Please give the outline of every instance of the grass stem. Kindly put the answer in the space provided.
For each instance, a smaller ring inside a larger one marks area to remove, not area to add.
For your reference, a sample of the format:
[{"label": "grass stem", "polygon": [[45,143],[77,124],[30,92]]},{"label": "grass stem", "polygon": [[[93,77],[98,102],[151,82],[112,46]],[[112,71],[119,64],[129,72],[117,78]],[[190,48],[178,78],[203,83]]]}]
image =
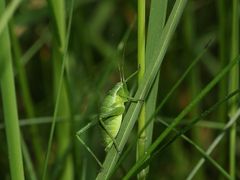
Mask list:
[{"label": "grass stem", "polygon": [[[238,14],[239,10],[239,4],[238,0],[233,0],[233,4],[232,21],[232,45],[231,58],[235,58],[238,55],[239,51],[239,18]],[[232,180],[236,179],[236,124],[234,124],[230,130],[230,148],[229,152],[230,164],[230,175]],[[239,64],[233,68],[230,73],[230,77],[229,82],[230,80],[229,92],[230,92],[238,88],[239,88]],[[237,110],[238,106],[238,100],[239,96],[236,97],[230,101],[230,105],[229,114],[230,118],[234,115]]]},{"label": "grass stem", "polygon": [[[145,7],[145,0],[138,0],[138,65],[140,66],[140,70],[138,74],[138,83],[140,84],[142,81],[144,75],[145,69]],[[138,160],[145,152],[146,137],[146,133],[144,130],[138,138],[137,145],[137,155],[136,159]],[[145,125],[146,118],[145,109],[145,102],[142,107],[138,121],[138,131],[142,131],[141,130]],[[138,178],[143,180],[146,178],[146,174],[145,170],[143,170],[139,173]]]}]

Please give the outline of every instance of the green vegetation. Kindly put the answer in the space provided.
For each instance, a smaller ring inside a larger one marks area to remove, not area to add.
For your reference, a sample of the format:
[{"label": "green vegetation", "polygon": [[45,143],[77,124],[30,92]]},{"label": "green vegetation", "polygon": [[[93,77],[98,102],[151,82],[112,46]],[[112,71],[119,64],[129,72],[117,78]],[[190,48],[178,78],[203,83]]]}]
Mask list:
[{"label": "green vegetation", "polygon": [[[83,180],[96,179],[189,179],[240,179],[238,158],[240,153],[237,149],[239,140],[239,75],[239,4],[237,0],[228,1],[224,0],[214,1],[201,0],[189,1],[185,0],[115,1],[108,0],[102,1],[73,0],[43,1],[0,0],[0,95],[1,99],[0,110],[0,138],[1,142],[0,175],[1,179],[10,179],[14,180],[25,179],[35,180],[40,179],[60,179],[64,180],[79,179]],[[99,124],[98,116],[102,102],[108,91],[120,80],[120,76],[127,77],[138,69],[138,75],[131,78],[127,83],[130,94],[136,101],[126,102],[121,126],[113,145],[106,153],[101,131],[104,126]],[[77,132],[81,132],[81,144],[78,140]],[[121,76],[119,70],[124,72]]]}]

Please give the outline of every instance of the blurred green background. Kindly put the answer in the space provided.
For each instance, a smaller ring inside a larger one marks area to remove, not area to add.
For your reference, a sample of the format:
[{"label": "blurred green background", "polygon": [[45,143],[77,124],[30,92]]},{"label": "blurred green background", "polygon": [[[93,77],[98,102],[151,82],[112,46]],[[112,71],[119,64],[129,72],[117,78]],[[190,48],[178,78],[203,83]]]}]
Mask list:
[{"label": "blurred green background", "polygon": [[[23,150],[24,167],[26,179],[41,179],[43,173],[52,121],[53,119],[56,100],[59,88],[62,60],[66,57],[66,63],[63,79],[63,86],[61,90],[56,121],[56,127],[53,137],[53,143],[51,148],[47,170],[47,179],[94,179],[100,169],[92,157],[78,141],[75,135],[77,131],[89,122],[96,118],[102,101],[106,94],[120,79],[118,68],[119,64],[123,64],[125,78],[138,69],[137,54],[137,1],[111,0],[75,0],[70,30],[67,55],[64,50],[71,7],[71,1],[66,1],[58,6],[54,7],[55,1],[31,0],[23,0],[9,22],[9,27],[16,91],[20,128],[25,144]],[[232,5],[232,1],[216,0],[195,0],[188,2],[169,46],[161,68],[156,105],[158,105],[191,63],[211,41],[211,45],[198,64],[191,71],[164,106],[158,114],[154,125],[153,140],[166,128],[157,120],[160,119],[170,123],[208,83],[231,59]],[[202,156],[188,143],[179,138],[158,155],[150,165],[149,179],[185,179]],[[224,103],[185,134],[204,149],[208,147],[227,121],[227,103]],[[196,117],[202,112],[210,107],[219,99],[228,94],[228,82],[226,76],[185,118],[178,127],[179,129],[188,123],[191,118]],[[0,151],[0,179],[10,179],[10,173],[7,144],[3,114],[3,108],[1,103],[0,108],[0,138],[1,142]],[[125,175],[135,162],[135,150],[137,127],[135,127],[128,141],[127,146],[134,145],[113,175],[113,179],[120,179]],[[84,140],[103,162],[105,153],[99,126],[95,126],[82,135]],[[229,168],[229,135],[225,137],[214,151],[212,156],[227,172]],[[208,162],[199,170],[194,179],[224,179],[218,171]],[[133,94],[137,87],[137,77],[133,77],[127,85]],[[236,168],[240,165],[239,142],[236,146]],[[146,20],[148,23],[151,1],[146,1]],[[167,18],[170,13],[175,1],[170,0],[167,9]],[[240,171],[236,170],[236,179],[240,178]],[[124,47],[119,50],[119,44],[124,42]],[[237,123],[237,138],[239,138],[239,127]],[[234,40],[239,42],[239,38]]]}]

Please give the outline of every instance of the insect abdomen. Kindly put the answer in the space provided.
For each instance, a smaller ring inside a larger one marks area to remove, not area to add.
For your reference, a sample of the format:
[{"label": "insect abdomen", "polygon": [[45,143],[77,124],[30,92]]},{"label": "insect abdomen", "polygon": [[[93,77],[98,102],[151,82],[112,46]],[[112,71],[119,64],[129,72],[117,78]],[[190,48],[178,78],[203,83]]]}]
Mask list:
[{"label": "insect abdomen", "polygon": [[[120,115],[116,116],[110,117],[104,121],[106,127],[108,131],[111,135],[113,138],[117,138],[116,137],[119,131],[121,124],[122,119],[122,115]],[[113,143],[113,142],[110,136],[104,131],[103,132],[104,137],[105,151],[108,151],[111,147]]]}]

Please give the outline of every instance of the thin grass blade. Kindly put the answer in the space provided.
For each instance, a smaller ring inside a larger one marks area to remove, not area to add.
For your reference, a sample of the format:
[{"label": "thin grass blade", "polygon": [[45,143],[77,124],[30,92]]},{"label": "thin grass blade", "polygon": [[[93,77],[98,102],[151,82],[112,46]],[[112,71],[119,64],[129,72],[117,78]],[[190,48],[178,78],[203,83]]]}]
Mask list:
[{"label": "thin grass blade", "polygon": [[[207,155],[210,155],[218,144],[220,143],[226,133],[227,129],[228,131],[231,126],[232,128],[232,126],[238,119],[240,115],[240,107],[228,122],[225,126],[223,131],[218,135],[209,147],[206,152]],[[205,161],[205,159],[203,158],[199,160],[199,161],[194,168],[190,173],[186,179],[189,180],[193,179],[193,178],[196,174],[201,166],[202,166]]]},{"label": "thin grass blade", "polygon": [[7,25],[14,13],[18,7],[22,0],[15,0],[11,1],[11,2],[6,9],[2,15],[1,13],[0,22],[0,36],[4,30],[4,29]]},{"label": "thin grass blade", "polygon": [[147,152],[131,169],[126,177],[127,180],[132,174],[133,174],[142,166],[155,150],[158,146],[166,137],[172,130],[177,125],[178,125],[183,118],[187,115],[204,96],[218,83],[239,61],[240,59],[239,55],[237,58],[236,58],[230,63],[222,70],[219,73],[205,88],[201,91],[197,97],[193,99],[189,105],[175,118],[170,126],[161,133],[161,134],[154,142],[150,147]]}]

